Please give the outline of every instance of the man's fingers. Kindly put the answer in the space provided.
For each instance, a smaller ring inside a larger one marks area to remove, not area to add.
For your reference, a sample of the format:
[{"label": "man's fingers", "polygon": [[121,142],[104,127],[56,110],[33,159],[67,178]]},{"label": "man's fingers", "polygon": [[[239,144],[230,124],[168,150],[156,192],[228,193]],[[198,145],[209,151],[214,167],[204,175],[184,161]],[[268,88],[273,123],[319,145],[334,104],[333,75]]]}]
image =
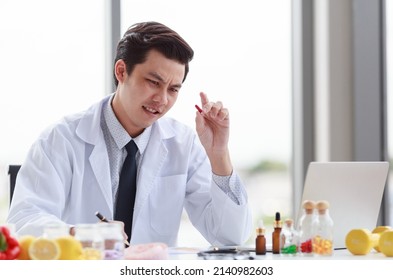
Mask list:
[{"label": "man's fingers", "polygon": [[207,113],[212,117],[214,118],[217,117],[217,116],[223,108],[223,105],[221,101],[220,101],[213,103],[214,102],[209,102],[210,110],[206,110],[206,114]]},{"label": "man's fingers", "polygon": [[207,96],[204,92],[200,92],[201,103],[203,107],[210,102],[209,101],[209,100]]},{"label": "man's fingers", "polygon": [[[201,101],[202,105],[203,112],[204,112],[206,116],[208,116],[212,118],[216,118],[219,120],[224,120],[229,118],[229,113],[227,109],[223,107],[223,103],[221,101],[213,102],[209,101],[208,97],[207,96],[204,92],[200,92]],[[198,110],[199,112],[198,106],[196,106]]]},{"label": "man's fingers", "polygon": [[221,110],[220,111],[217,116],[217,118],[221,121],[229,119],[229,113],[228,109],[224,108]]}]

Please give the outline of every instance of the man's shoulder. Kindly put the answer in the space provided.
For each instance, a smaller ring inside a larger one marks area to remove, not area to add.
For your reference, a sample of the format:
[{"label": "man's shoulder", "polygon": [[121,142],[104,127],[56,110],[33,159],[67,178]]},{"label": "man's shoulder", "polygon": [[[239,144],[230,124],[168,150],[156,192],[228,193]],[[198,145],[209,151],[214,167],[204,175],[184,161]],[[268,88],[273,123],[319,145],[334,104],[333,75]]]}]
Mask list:
[{"label": "man's shoulder", "polygon": [[45,138],[52,134],[61,134],[70,136],[75,134],[78,127],[82,120],[87,120],[91,126],[96,122],[98,126],[100,122],[95,116],[100,115],[100,109],[104,101],[102,100],[92,105],[88,108],[84,110],[66,115],[56,121],[47,127],[42,133],[40,138]]}]

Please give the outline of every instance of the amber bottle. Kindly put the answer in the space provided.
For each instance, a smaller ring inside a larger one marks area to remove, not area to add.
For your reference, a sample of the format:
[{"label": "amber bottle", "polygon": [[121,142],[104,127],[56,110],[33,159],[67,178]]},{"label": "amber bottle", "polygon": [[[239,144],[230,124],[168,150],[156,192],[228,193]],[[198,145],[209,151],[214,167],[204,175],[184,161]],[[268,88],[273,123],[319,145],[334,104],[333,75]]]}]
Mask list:
[{"label": "amber bottle", "polygon": [[276,212],[275,217],[274,226],[274,230],[272,234],[272,253],[275,254],[279,254],[280,252],[280,236],[281,232],[282,224],[279,212]]},{"label": "amber bottle", "polygon": [[256,234],[255,247],[255,251],[256,255],[265,255],[266,253],[266,239],[264,235],[265,234],[265,230],[263,226],[263,222],[261,223],[260,221],[260,224],[256,230]]}]

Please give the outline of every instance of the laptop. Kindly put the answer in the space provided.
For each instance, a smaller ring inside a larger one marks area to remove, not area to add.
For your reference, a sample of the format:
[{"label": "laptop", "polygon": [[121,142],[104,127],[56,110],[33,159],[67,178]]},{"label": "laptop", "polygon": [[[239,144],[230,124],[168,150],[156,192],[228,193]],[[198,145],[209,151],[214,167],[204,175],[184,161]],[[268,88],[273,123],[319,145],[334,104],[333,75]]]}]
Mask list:
[{"label": "laptop", "polygon": [[389,162],[311,162],[308,167],[300,208],[297,214],[296,225],[297,227],[302,211],[301,205],[304,200],[326,200],[330,203],[329,212],[334,224],[334,245],[335,249],[345,248],[345,240],[346,236],[350,230],[360,228],[365,228],[371,231],[376,227],[383,194],[389,170]]}]

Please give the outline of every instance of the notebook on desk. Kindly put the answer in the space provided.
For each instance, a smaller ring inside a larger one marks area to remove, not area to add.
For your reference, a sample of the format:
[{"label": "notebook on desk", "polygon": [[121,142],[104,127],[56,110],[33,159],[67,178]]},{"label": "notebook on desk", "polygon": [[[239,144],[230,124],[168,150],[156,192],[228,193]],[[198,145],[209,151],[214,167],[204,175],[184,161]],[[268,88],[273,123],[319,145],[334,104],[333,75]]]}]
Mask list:
[{"label": "notebook on desk", "polygon": [[[308,168],[301,203],[305,200],[326,200],[330,203],[329,212],[334,224],[334,246],[336,249],[341,248],[345,248],[345,237],[350,230],[357,228],[366,228],[371,231],[376,227],[385,185],[389,168],[389,162],[311,162]],[[303,209],[299,208],[297,215],[296,224],[297,226]]]}]

